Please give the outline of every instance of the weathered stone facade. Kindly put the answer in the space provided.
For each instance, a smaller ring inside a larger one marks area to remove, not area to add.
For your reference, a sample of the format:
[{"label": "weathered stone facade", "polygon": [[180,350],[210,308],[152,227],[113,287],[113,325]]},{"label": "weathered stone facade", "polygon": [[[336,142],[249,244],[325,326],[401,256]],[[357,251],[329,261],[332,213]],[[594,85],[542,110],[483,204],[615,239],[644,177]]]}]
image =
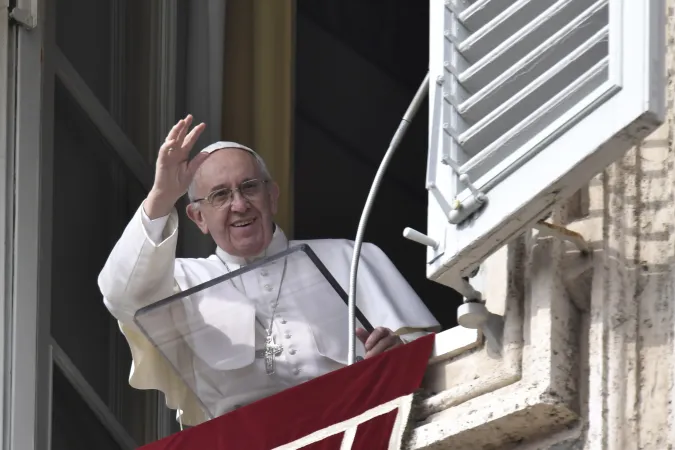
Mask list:
[{"label": "weathered stone facade", "polygon": [[675,20],[673,16],[675,0],[668,0],[668,122],[642,142],[637,143],[624,157],[593,179],[585,191],[555,212],[549,220],[581,233],[593,250],[589,257],[569,243],[531,231],[490,258],[481,268],[489,310],[505,317],[502,355],[498,355],[482,345],[431,365],[425,386],[434,394],[425,401],[410,446],[415,449],[484,449],[557,450],[570,449],[663,450],[675,447],[675,424],[673,420],[674,382],[675,288],[675,179],[673,147],[675,80]]}]

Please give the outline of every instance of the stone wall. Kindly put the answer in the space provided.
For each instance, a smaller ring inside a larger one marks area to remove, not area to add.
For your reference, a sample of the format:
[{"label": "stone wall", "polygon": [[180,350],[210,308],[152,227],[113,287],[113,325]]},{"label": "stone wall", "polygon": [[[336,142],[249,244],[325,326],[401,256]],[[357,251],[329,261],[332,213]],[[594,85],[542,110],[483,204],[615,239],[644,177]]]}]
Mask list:
[{"label": "stone wall", "polygon": [[583,312],[580,351],[576,358],[580,360],[579,418],[569,430],[549,437],[543,441],[517,447],[524,450],[545,449],[669,449],[675,442],[672,419],[674,347],[673,262],[675,254],[675,237],[672,232],[675,222],[673,156],[669,126],[665,125],[591,182],[590,189],[590,206],[587,218],[572,223],[569,227],[578,231],[592,243],[594,250],[589,309]]},{"label": "stone wall", "polygon": [[675,56],[674,0],[668,0],[667,96],[669,113],[667,123],[592,181],[589,190],[590,205],[587,217],[570,225],[593,243],[594,255],[590,308],[583,316],[585,332],[580,355],[582,388],[580,418],[571,429],[530,444],[515,447],[522,450],[603,449],[669,449],[675,447],[675,426],[673,413],[675,349],[673,342],[675,327],[675,278],[674,274],[675,248],[675,180],[673,151]]}]

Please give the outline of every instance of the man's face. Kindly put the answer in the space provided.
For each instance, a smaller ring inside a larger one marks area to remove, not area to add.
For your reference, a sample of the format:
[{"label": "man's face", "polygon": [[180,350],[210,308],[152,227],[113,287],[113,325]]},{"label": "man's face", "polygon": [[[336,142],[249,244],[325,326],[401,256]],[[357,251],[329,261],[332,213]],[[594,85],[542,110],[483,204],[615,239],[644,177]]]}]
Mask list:
[{"label": "man's face", "polygon": [[[228,253],[237,256],[246,258],[258,255],[270,244],[273,232],[273,216],[277,213],[278,186],[270,180],[266,183],[261,183],[257,189],[245,188],[246,196],[239,191],[233,191],[230,202],[219,207],[205,200],[200,202],[197,208],[192,205],[188,207],[188,214],[204,234],[210,234],[218,246]],[[196,198],[204,198],[215,192],[220,193],[211,197],[215,199],[221,196],[226,196],[227,191],[218,191],[224,188],[235,189],[240,188],[246,181],[257,180],[263,181],[264,177],[253,155],[241,149],[221,149],[211,154],[202,165],[195,176]]]}]

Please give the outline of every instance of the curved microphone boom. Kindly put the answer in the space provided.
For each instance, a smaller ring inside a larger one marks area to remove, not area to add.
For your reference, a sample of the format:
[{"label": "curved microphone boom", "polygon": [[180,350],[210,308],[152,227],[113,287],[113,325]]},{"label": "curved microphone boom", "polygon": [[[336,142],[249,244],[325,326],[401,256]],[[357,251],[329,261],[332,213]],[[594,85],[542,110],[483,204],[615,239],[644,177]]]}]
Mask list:
[{"label": "curved microphone boom", "polygon": [[422,103],[428,92],[429,86],[429,74],[428,72],[404,115],[399,126],[392,139],[389,147],[384,156],[376,174],[366,201],[358,227],[354,244],[354,248],[350,271],[350,280],[348,297],[349,331],[349,338],[348,365],[355,363],[355,356],[356,344],[355,337],[356,285],[358,266],[366,225],[378,190],[388,165],[403,137],[412,119]]}]

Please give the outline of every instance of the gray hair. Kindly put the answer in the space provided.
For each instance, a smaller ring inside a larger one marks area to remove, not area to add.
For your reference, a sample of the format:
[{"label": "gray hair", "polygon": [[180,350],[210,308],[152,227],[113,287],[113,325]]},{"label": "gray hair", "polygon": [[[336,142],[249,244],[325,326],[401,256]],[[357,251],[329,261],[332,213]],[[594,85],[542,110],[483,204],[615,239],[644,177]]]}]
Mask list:
[{"label": "gray hair", "polygon": [[[246,146],[233,142],[224,142],[220,141],[210,145],[199,152],[202,153],[208,153],[210,154],[218,150],[225,149],[239,149],[247,152],[254,158],[261,173],[265,179],[270,180],[271,176],[264,160],[258,153]],[[187,193],[190,203],[194,202],[196,198],[195,189],[196,191],[196,180],[197,176],[195,173],[195,176],[189,185]]]}]

